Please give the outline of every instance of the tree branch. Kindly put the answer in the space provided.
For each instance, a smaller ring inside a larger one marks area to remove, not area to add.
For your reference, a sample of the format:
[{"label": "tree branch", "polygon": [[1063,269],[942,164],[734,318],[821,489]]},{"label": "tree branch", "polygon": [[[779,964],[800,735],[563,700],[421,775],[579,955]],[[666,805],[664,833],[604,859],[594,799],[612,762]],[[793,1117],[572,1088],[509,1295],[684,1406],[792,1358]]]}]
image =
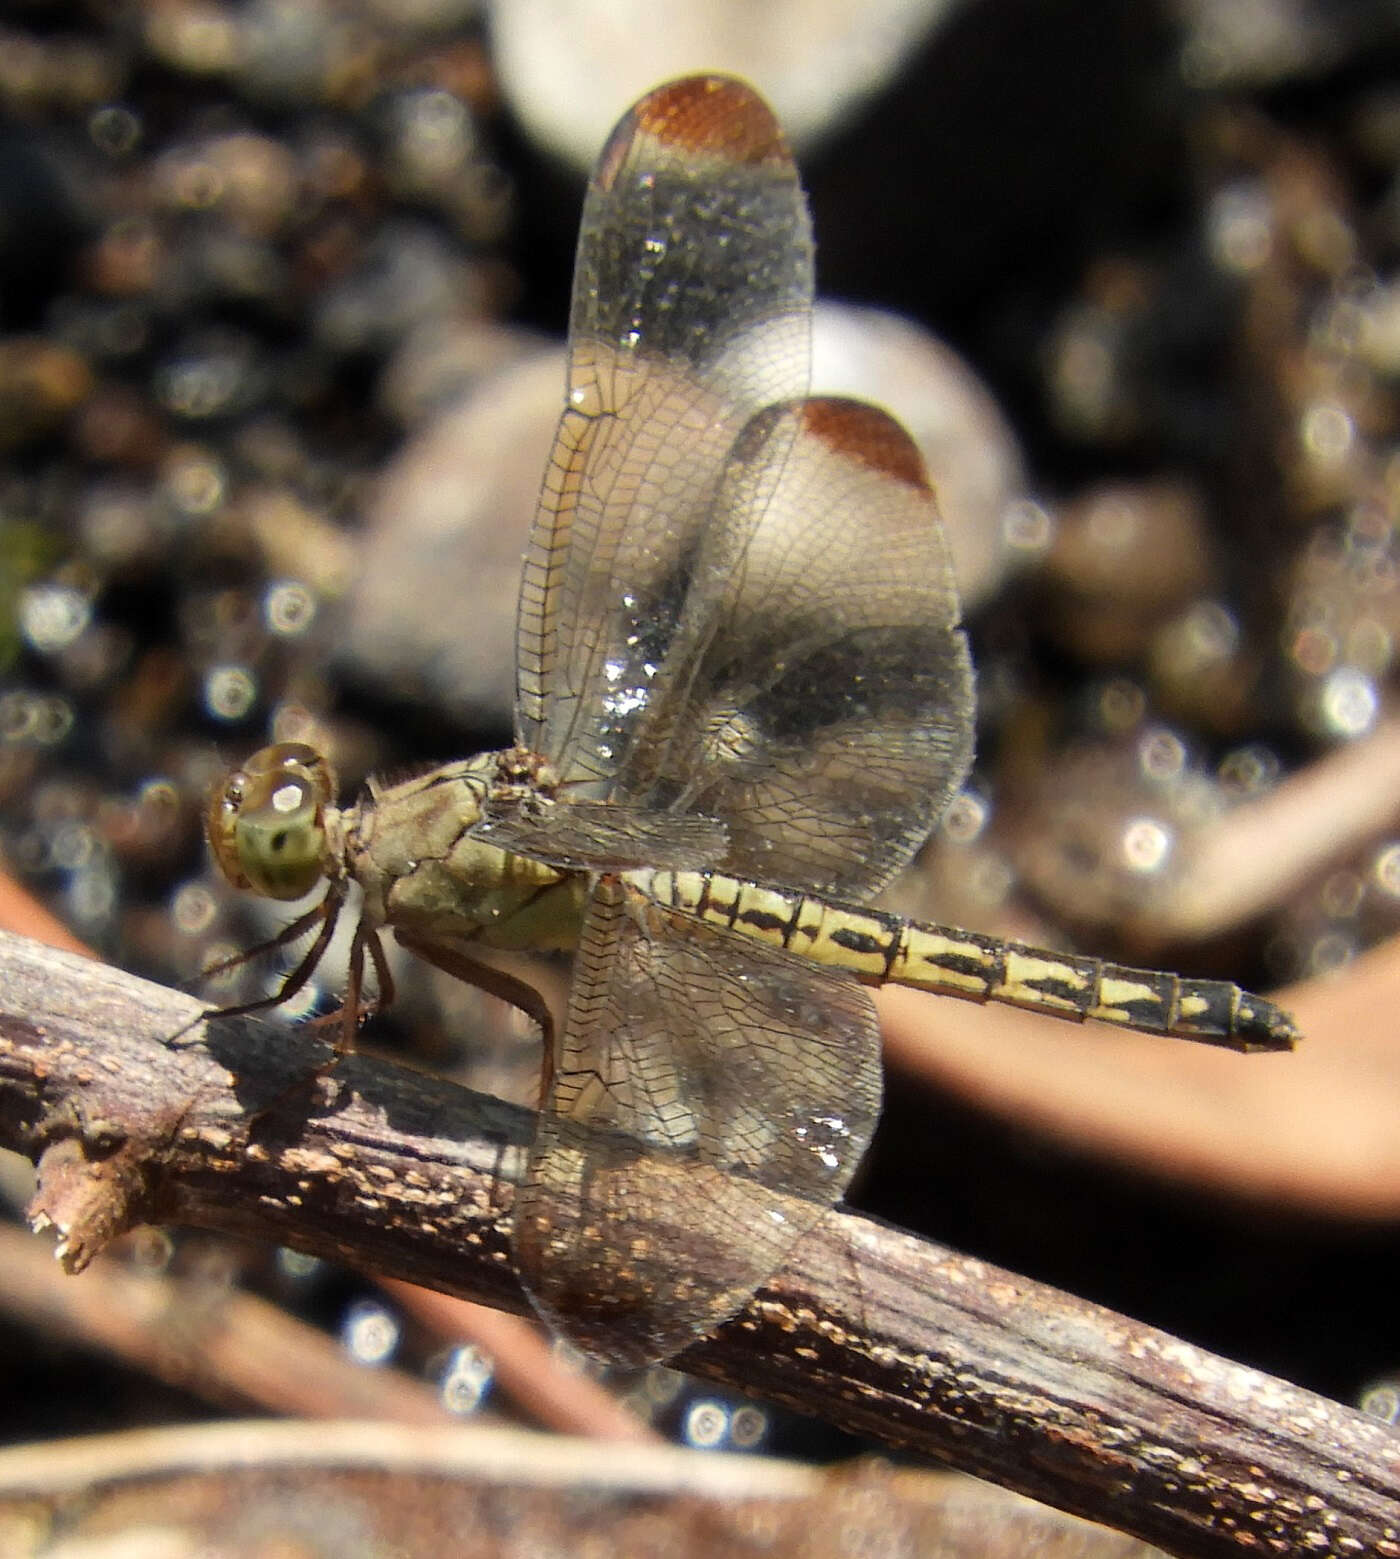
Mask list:
[{"label": "tree branch", "polygon": [[0,1550],[14,1556],[56,1553],[43,1528],[59,1529],[68,1555],[192,1553],[472,1555],[479,1559],[555,1553],[665,1554],[666,1559],[714,1559],[714,1555],[768,1553],[793,1559],[835,1559],[857,1553],[935,1554],[951,1559],[1151,1559],[1144,1545],[969,1479],[860,1461],[836,1470],[730,1453],[707,1453],[661,1444],[627,1446],[527,1432],[501,1425],[422,1425],[360,1421],[274,1422],[263,1419],[83,1437],[43,1445],[0,1448]]},{"label": "tree branch", "polygon": [[[969,1471],[1188,1555],[1217,1556],[1251,1546],[1261,1551],[1400,1556],[1400,1442],[1386,1426],[1314,1394],[1213,1356],[1124,1317],[849,1213],[833,1211],[741,1314],[677,1361],[683,1368]],[[305,1033],[246,1020],[189,1025],[200,1009],[190,998],[19,938],[0,937],[0,1139],[37,1159],[41,1180],[30,1217],[59,1229],[61,1258],[75,1270],[118,1231],[137,1221],[175,1221],[272,1241],[522,1313],[527,1308],[509,1257],[510,1211],[533,1124],[529,1112],[358,1056],[308,1084],[326,1050]]]}]

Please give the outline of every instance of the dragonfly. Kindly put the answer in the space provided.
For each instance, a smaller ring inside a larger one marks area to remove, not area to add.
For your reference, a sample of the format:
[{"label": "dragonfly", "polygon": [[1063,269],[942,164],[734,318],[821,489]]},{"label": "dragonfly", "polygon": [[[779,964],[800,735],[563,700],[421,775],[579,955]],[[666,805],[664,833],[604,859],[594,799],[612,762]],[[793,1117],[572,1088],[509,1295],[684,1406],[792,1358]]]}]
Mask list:
[{"label": "dragonfly", "polygon": [[[737,1312],[848,1187],[881,1111],[881,1036],[870,988],[888,982],[1244,1049],[1287,1050],[1296,1032],[1279,1008],[1236,987],[1010,943],[954,927],[910,923],[867,904],[917,852],[966,778],[973,754],[974,674],[936,501],[913,440],[885,411],[853,400],[808,395],[814,252],[807,206],[793,158],[771,109],[747,83],[706,75],[669,82],[637,102],[606,142],[587,192],[577,252],[564,405],[524,563],[518,604],[515,743],[391,785],[377,781],[342,808],[329,762],[306,744],[282,743],[259,751],[211,799],[207,827],[215,859],[233,884],[284,901],[326,889],[273,943],[316,935],[278,993],[239,1011],[276,1004],[302,987],[324,955],[353,883],[362,890],[337,1049],[351,1049],[372,965],[382,1005],[393,997],[381,934],[533,1015],[546,1039],[537,1132],[515,1205],[514,1254],[522,1282],[544,1320],[592,1355],[635,1366],[669,1358]],[[575,969],[561,1027],[529,984],[482,961],[481,949],[572,949]]]}]

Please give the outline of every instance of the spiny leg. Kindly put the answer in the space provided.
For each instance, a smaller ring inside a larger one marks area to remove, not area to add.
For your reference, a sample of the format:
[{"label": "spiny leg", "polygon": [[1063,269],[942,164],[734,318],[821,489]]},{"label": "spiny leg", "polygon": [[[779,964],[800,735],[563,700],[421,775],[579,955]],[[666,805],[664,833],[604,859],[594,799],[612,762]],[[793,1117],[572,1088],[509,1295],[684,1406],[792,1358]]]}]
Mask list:
[{"label": "spiny leg", "polygon": [[543,1045],[542,1098],[546,1096],[553,1076],[554,1042],[554,1022],[551,1010],[539,992],[524,980],[472,956],[459,942],[434,941],[407,936],[402,932],[396,932],[399,944],[444,972],[513,1006],[535,1022],[541,1030]]},{"label": "spiny leg", "polygon": [[[189,984],[204,983],[220,975],[259,959],[297,939],[313,925],[326,919],[328,899],[324,899],[288,924],[273,937],[221,960],[202,970]],[[274,1006],[279,998],[273,998]]]},{"label": "spiny leg", "polygon": [[320,929],[311,946],[273,994],[251,1002],[206,1010],[175,1034],[168,1043],[178,1039],[197,1022],[248,1016],[273,1009],[292,998],[305,986],[330,944],[344,900],[343,892],[332,888],[318,904],[298,917],[275,936],[256,946],[218,963],[203,972],[200,982],[262,957],[294,941],[319,921]]},{"label": "spiny leg", "polygon": [[[387,959],[377,932],[361,921],[354,932],[347,964],[347,983],[344,1001],[338,1009],[310,1020],[305,1027],[321,1029],[331,1025],[337,1025],[332,1056],[316,1069],[315,1076],[327,1075],[344,1056],[354,1053],[358,1028],[362,1022],[392,1005],[395,997],[395,986]],[[375,970],[377,993],[373,1002],[363,999],[365,953],[367,949]]]},{"label": "spiny leg", "polygon": [[[274,937],[232,959],[223,961],[205,974],[216,973],[267,954],[295,940],[319,920],[320,926],[314,941],[293,970],[271,996],[240,1005],[206,1011],[200,1019],[244,1017],[269,1010],[292,998],[304,987],[325,954],[334,935],[345,900],[344,886],[333,883],[320,903],[297,918]],[[346,1006],[329,1017],[331,1021],[350,1014],[330,1058],[301,1079],[280,1091],[273,1099],[252,1114],[254,1123],[273,1114],[285,1099],[300,1092],[330,1071],[345,1052],[352,1049],[363,967],[363,949],[368,941],[377,972],[387,978],[387,969],[375,934],[360,922],[352,944],[350,964],[350,989]]]},{"label": "spiny leg", "polygon": [[[330,1056],[256,1112],[255,1118],[271,1116],[286,1098],[304,1091],[331,1073],[345,1056],[354,1052],[359,1021],[391,1005],[395,994],[391,971],[377,932],[362,919],[356,928],[349,952],[345,998],[341,1008],[309,1022],[306,1028],[318,1028],[330,1024],[338,1025]],[[343,892],[337,894],[315,943],[277,997],[270,1002],[258,1002],[238,1011],[252,1011],[287,998],[303,985],[327,947],[343,904]],[[368,1003],[363,1000],[365,955],[367,948],[374,967],[378,989],[376,1000]]]},{"label": "spiny leg", "polygon": [[[377,991],[375,1003],[365,1009],[364,1016],[383,1011],[392,1005],[396,996],[396,988],[389,963],[377,931],[362,926],[357,931],[357,940],[362,934],[374,967]],[[354,1027],[352,1023],[350,1032],[353,1041]]]}]

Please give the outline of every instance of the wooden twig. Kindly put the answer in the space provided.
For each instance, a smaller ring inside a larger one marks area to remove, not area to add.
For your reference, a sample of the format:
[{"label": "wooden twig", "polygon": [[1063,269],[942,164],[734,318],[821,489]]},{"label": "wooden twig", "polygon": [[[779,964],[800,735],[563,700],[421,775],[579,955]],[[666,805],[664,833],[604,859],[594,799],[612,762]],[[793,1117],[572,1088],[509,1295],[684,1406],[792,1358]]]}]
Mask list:
[{"label": "wooden twig", "polygon": [[483,1425],[427,1427],[373,1422],[259,1422],[159,1428],[0,1450],[0,1551],[12,1559],[54,1555],[53,1531],[60,1531],[65,1554],[312,1553],[392,1554],[407,1559],[469,1554],[475,1559],[516,1559],[523,1553],[608,1553],[708,1559],[717,1554],[779,1554],[785,1559],[848,1559],[852,1553],[934,1554],[952,1559],[1160,1559],[1158,1551],[967,1478],[858,1461],[838,1470],[657,1444],[627,1446]]},{"label": "wooden twig", "polygon": [[[847,1212],[833,1212],[741,1314],[678,1360],[683,1368],[969,1471],[1191,1556],[1267,1552],[1400,1557],[1400,1440],[1382,1423],[1105,1310]],[[303,1033],[248,1021],[195,1025],[174,1048],[167,1043],[199,1010],[189,998],[14,937],[0,937],[0,1140],[37,1158],[41,1182],[30,1216],[59,1230],[61,1258],[76,1269],[116,1232],[138,1221],[181,1222],[271,1240],[522,1313],[526,1307],[509,1258],[510,1209],[532,1127],[529,1112],[357,1056],[307,1086],[326,1050]]]}]

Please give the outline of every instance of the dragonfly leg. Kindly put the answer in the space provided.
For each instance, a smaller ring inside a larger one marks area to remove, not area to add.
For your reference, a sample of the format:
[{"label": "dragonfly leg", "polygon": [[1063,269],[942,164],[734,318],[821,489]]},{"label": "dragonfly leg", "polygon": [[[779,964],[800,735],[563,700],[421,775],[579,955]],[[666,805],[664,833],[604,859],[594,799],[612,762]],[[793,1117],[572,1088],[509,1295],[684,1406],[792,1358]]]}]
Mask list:
[{"label": "dragonfly leg", "polygon": [[189,982],[191,986],[202,983],[260,958],[295,940],[326,916],[327,907],[324,899],[290,923],[273,937],[208,966]]},{"label": "dragonfly leg", "polygon": [[320,903],[292,922],[274,937],[247,951],[215,965],[203,973],[205,979],[259,957],[297,939],[319,921],[320,928],[314,942],[274,994],[252,1002],[208,1010],[203,1018],[230,1018],[246,1016],[273,1009],[290,999],[304,987],[325,953],[333,936],[343,902],[343,894],[332,889]]},{"label": "dragonfly leg", "polygon": [[366,1004],[363,1015],[385,1010],[393,1004],[396,996],[396,988],[391,969],[380,938],[376,930],[362,926],[357,932],[357,941],[362,936],[374,967],[376,984],[376,997],[373,1004]]},{"label": "dragonfly leg", "polygon": [[[337,1025],[332,1058],[317,1069],[317,1076],[329,1073],[343,1056],[355,1053],[357,1030],[364,1021],[391,1006],[395,998],[394,981],[377,932],[362,921],[356,930],[349,952],[345,998],[339,1009],[310,1020],[305,1027],[320,1029]],[[374,1000],[364,998],[364,970],[366,949],[374,966],[377,990]]]},{"label": "dragonfly leg", "polygon": [[522,1011],[538,1025],[542,1031],[546,1088],[552,1076],[554,1045],[554,1020],[548,1004],[536,989],[525,981],[473,956],[458,942],[414,938],[396,930],[396,937],[400,945],[444,972],[474,986]]}]

